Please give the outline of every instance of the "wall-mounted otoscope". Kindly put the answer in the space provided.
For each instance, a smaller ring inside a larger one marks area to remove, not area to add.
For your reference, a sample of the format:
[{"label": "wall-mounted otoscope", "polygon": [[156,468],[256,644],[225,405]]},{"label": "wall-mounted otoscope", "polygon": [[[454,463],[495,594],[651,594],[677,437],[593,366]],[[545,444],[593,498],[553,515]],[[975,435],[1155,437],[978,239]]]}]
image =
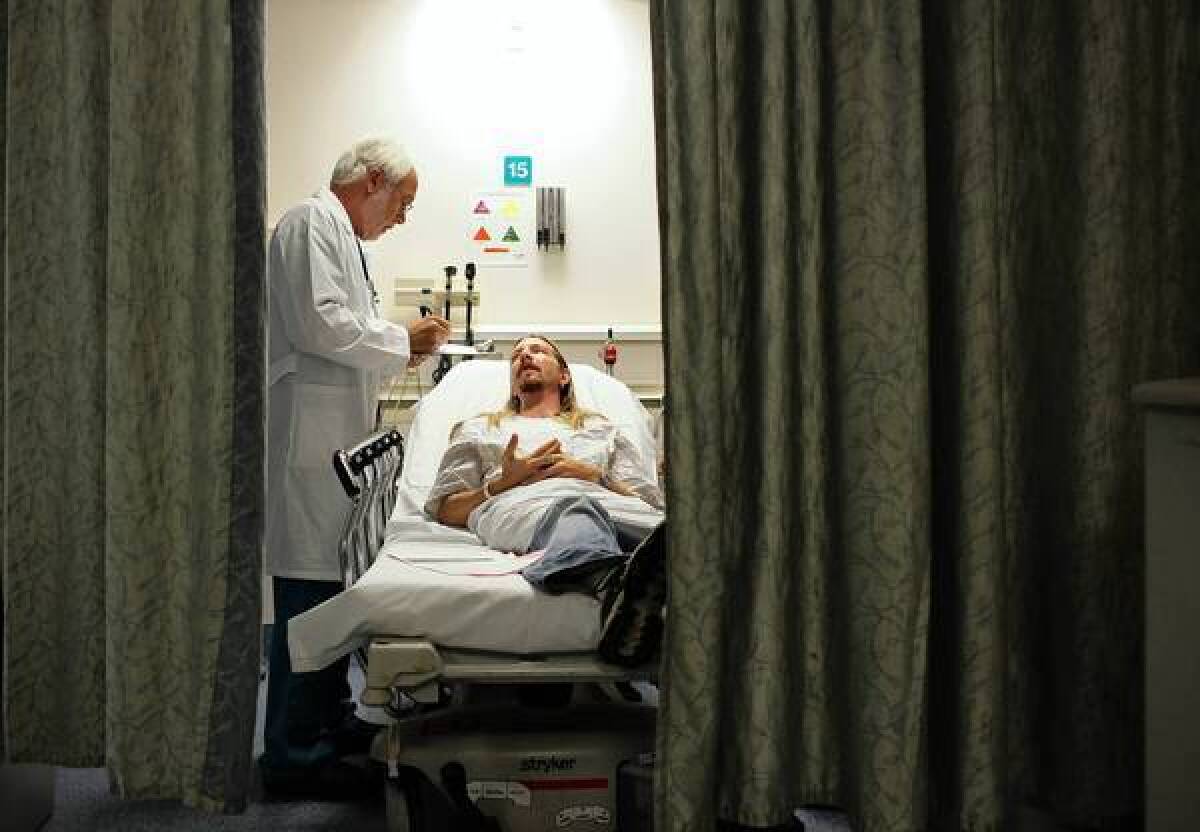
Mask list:
[{"label": "wall-mounted otoscope", "polygon": [[444,271],[446,280],[445,285],[444,316],[447,321],[450,321],[451,311],[451,298],[453,279],[457,272],[457,268],[452,265],[446,265]]},{"label": "wall-mounted otoscope", "polygon": [[[457,272],[457,268],[452,265],[444,266],[445,281],[444,318],[448,323],[451,319],[451,298],[453,279]],[[434,384],[438,384],[450,369],[452,365],[451,356],[443,354],[440,358],[438,364],[433,371],[432,376]]]},{"label": "wall-mounted otoscope", "polygon": [[466,277],[467,291],[465,307],[465,344],[469,346],[474,346],[474,336],[472,328],[472,312],[473,302],[472,298],[476,268],[473,262],[466,263],[464,272]]}]

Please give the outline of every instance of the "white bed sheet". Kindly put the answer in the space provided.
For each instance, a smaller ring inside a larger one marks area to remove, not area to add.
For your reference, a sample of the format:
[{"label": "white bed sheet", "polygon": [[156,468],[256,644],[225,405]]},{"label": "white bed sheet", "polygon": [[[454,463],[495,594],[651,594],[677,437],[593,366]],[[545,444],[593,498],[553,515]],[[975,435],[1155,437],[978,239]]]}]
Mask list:
[{"label": "white bed sheet", "polygon": [[529,654],[593,650],[599,635],[599,602],[579,593],[552,595],[536,590],[516,571],[524,559],[465,542],[409,542],[393,538],[386,543],[375,563],[355,585],[324,604],[289,623],[289,640],[293,669],[299,673],[319,669],[367,642],[372,635],[420,636],[445,647]]}]

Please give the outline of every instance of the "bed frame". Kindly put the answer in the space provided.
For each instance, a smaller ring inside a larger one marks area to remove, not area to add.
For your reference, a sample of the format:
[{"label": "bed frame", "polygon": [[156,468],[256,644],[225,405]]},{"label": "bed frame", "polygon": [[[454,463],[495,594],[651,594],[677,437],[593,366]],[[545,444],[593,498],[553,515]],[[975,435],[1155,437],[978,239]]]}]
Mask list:
[{"label": "bed frame", "polygon": [[[657,680],[657,664],[628,669],[605,663],[592,653],[521,656],[443,648],[424,638],[379,634],[355,654],[364,671],[363,705],[382,707],[397,720],[377,737],[370,756],[386,766],[385,792],[388,828],[394,832],[414,830],[486,829],[519,832],[549,829],[589,820],[612,828],[617,819],[618,770],[633,763],[645,771],[653,744],[656,707],[639,699],[633,682]],[[404,438],[393,428],[334,454],[333,467],[351,503],[339,544],[339,557],[346,586],[352,586],[372,565],[384,541],[387,521],[395,505],[404,452]],[[539,690],[567,690],[570,698],[547,707],[530,707],[526,696],[505,704],[490,693],[505,688],[535,693]]]}]

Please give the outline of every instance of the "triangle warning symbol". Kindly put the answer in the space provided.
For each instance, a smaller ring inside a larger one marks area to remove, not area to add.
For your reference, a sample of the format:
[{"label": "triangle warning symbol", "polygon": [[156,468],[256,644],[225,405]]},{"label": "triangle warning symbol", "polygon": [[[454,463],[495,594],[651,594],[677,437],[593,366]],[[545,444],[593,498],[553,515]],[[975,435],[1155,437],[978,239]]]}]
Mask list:
[{"label": "triangle warning symbol", "polygon": [[473,240],[478,241],[489,241],[492,239],[485,228],[481,226],[473,237]]},{"label": "triangle warning symbol", "polygon": [[487,214],[491,212],[484,200],[480,200],[477,204],[474,209],[474,214]]},{"label": "triangle warning symbol", "polygon": [[518,242],[520,239],[513,226],[510,225],[507,230],[502,239],[505,242]]}]

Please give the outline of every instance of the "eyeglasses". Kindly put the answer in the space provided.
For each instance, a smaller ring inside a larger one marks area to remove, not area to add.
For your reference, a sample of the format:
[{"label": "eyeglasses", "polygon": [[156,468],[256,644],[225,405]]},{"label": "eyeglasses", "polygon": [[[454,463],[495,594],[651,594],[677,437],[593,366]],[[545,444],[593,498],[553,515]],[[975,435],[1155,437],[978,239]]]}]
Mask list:
[{"label": "eyeglasses", "polygon": [[404,221],[412,210],[414,201],[410,200],[401,204],[397,210],[394,220],[396,222]]}]

